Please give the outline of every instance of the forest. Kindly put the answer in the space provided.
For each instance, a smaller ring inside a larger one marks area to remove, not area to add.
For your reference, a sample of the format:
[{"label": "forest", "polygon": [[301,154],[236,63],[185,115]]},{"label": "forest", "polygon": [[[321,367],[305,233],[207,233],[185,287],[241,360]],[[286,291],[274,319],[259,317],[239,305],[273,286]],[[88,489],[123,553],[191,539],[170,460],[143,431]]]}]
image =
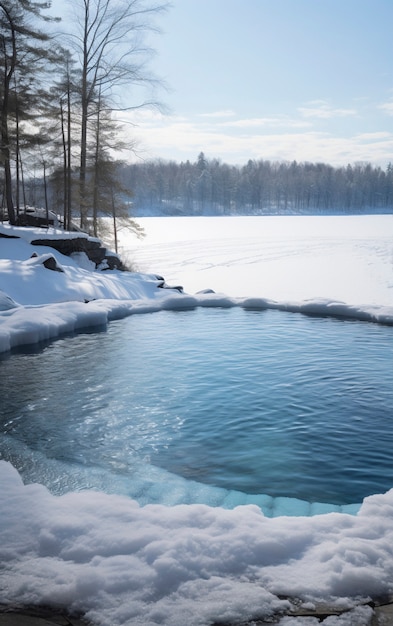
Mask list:
[{"label": "forest", "polygon": [[268,160],[250,160],[243,166],[229,165],[214,159],[209,161],[201,151],[195,162],[150,161],[123,166],[122,183],[133,194],[132,203],[134,216],[151,215],[238,215],[348,213],[390,213],[393,208],[393,167],[390,163],[385,169],[362,163],[337,167],[322,163],[272,162]]}]

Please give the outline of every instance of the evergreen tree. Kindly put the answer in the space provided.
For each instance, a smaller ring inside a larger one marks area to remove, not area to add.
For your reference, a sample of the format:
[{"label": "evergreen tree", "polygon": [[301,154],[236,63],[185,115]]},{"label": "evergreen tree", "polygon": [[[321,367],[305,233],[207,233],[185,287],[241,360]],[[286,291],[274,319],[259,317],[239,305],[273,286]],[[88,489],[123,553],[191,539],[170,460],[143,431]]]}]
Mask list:
[{"label": "evergreen tree", "polygon": [[[18,207],[15,208],[15,199],[19,193],[19,184],[15,185],[13,175],[17,177],[19,183],[21,138],[21,119],[32,121],[33,111],[37,110],[37,105],[40,98],[39,75],[50,56],[48,45],[49,36],[35,27],[35,21],[51,19],[41,13],[50,7],[50,2],[40,2],[32,0],[0,0],[0,111],[1,165],[4,171],[4,196],[10,222],[14,224],[16,220]],[[27,132],[24,137],[27,141]]]}]

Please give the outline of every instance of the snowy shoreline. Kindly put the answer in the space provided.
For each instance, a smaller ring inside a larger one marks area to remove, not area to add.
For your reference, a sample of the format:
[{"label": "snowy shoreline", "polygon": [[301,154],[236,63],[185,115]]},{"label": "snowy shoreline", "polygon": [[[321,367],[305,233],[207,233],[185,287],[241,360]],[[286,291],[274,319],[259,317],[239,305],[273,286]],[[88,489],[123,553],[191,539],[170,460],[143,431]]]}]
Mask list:
[{"label": "snowy shoreline", "polygon": [[[73,257],[67,257],[50,247],[50,239],[73,235],[54,229],[14,228],[0,224],[0,233],[8,236],[0,239],[0,352],[6,352],[16,347],[52,340],[62,335],[98,326],[104,326],[112,320],[138,313],[152,312],[164,309],[190,309],[198,307],[231,307],[238,306],[248,309],[273,309],[298,313],[393,325],[393,306],[372,304],[352,304],[328,298],[308,298],[304,300],[279,301],[258,296],[236,297],[211,292],[207,290],[193,295],[159,287],[160,282],[155,274],[132,273],[117,271],[93,271],[92,265],[83,253]],[[47,269],[43,264],[49,255],[53,256],[62,271],[57,273]],[[48,246],[34,246],[29,242],[38,238],[48,238]],[[38,255],[31,259],[33,253]]]},{"label": "snowy shoreline", "polygon": [[106,326],[110,321],[136,314],[157,312],[161,310],[172,310],[193,309],[199,307],[207,307],[228,308],[238,306],[246,309],[261,310],[270,309],[302,314],[311,316],[332,317],[344,320],[354,320],[393,326],[393,307],[355,306],[340,302],[318,299],[298,303],[294,302],[277,302],[256,298],[235,299],[216,294],[190,296],[186,294],[166,295],[149,303],[144,300],[99,300],[85,303],[68,302],[66,308],[63,304],[54,304],[19,307],[0,312],[0,353],[10,351],[15,348],[54,340],[68,334]]}]

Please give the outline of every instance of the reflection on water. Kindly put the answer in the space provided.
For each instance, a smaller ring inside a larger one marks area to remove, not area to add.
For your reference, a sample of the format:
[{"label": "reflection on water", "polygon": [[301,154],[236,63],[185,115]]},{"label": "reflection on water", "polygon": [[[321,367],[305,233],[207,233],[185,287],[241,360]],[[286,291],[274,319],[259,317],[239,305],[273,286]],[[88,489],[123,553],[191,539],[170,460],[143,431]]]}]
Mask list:
[{"label": "reflection on water", "polygon": [[372,324],[313,318],[275,311],[254,312],[236,308],[231,310],[201,309],[190,312],[163,312],[130,317],[110,324],[107,332],[68,337],[32,352],[13,354],[0,360],[0,389],[1,401],[0,450],[2,458],[11,460],[27,481],[40,479],[56,492],[83,487],[75,477],[76,468],[83,468],[84,481],[98,473],[101,487],[116,489],[116,479],[134,481],[141,465],[159,468],[193,481],[248,493],[296,497],[304,500],[342,504],[362,501],[363,497],[393,487],[393,434],[390,422],[393,411],[393,329]]}]

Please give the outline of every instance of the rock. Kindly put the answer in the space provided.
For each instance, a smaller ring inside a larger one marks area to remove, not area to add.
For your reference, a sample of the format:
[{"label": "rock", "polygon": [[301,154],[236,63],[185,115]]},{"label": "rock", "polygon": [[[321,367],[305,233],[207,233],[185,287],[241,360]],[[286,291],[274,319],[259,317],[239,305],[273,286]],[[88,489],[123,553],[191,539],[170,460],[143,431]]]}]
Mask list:
[{"label": "rock", "polygon": [[96,269],[117,269],[125,272],[126,269],[121,260],[116,254],[103,247],[100,240],[86,235],[85,237],[79,236],[75,237],[63,238],[38,239],[31,241],[31,244],[37,246],[49,246],[61,253],[67,256],[71,256],[75,253],[84,252],[89,259],[94,262]]},{"label": "rock", "polygon": [[45,267],[50,270],[64,273],[63,269],[58,263],[55,257],[51,254],[39,255],[35,252],[31,255],[30,259],[36,259],[37,263],[41,263]]},{"label": "rock", "polygon": [[64,273],[64,270],[59,266],[57,264],[55,257],[51,256],[50,255],[43,263],[44,267],[45,267],[50,270]]},{"label": "rock", "polygon": [[181,286],[170,286],[165,283],[160,281],[160,282],[157,286],[160,288],[173,290],[177,290],[179,293],[183,293],[184,291],[183,287]]}]

